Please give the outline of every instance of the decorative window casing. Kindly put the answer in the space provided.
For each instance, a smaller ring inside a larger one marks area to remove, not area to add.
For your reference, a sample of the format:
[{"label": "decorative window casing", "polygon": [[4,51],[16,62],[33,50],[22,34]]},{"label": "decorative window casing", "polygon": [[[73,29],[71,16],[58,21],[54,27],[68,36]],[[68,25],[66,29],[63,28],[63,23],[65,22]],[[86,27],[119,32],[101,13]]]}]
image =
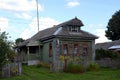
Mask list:
[{"label": "decorative window casing", "polygon": [[79,27],[73,26],[69,26],[69,31],[72,32],[79,32]]},{"label": "decorative window casing", "polygon": [[86,56],[88,53],[88,44],[83,44],[83,56]]},{"label": "decorative window casing", "polygon": [[63,54],[66,55],[68,54],[68,44],[63,44]]},{"label": "decorative window casing", "polygon": [[73,51],[74,55],[75,55],[79,53],[79,48],[78,44],[74,44],[74,53]]},{"label": "decorative window casing", "polygon": [[53,55],[52,44],[51,42],[49,45],[49,57],[52,57]]}]

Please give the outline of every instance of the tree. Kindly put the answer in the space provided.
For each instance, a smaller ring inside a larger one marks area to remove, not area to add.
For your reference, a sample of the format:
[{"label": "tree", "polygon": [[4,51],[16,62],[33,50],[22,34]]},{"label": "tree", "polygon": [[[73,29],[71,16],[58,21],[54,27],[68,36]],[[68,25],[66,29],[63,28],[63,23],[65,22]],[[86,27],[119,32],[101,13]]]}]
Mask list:
[{"label": "tree", "polygon": [[25,40],[21,38],[17,38],[15,41],[16,46],[17,45]]},{"label": "tree", "polygon": [[106,34],[105,35],[108,39],[113,41],[116,40],[120,39],[120,10],[118,11],[112,15],[112,17],[109,21],[107,26],[107,30],[105,32]]},{"label": "tree", "polygon": [[8,62],[14,61],[13,60],[15,56],[15,54],[13,50],[12,49],[11,42],[7,40],[8,38],[7,34],[8,35],[6,32],[0,32],[0,66],[1,66],[7,63]]}]

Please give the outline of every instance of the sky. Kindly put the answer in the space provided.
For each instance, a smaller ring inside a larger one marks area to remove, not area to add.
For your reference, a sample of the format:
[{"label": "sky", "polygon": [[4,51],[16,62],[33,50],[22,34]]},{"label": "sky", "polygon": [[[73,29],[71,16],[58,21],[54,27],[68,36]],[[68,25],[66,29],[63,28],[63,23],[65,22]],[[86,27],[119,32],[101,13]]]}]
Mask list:
[{"label": "sky", "polygon": [[[85,31],[87,31],[99,37],[100,38],[96,39],[96,43],[101,43],[109,41],[105,36],[105,30],[107,29],[106,27],[108,23],[109,20],[116,11],[120,10],[120,0],[38,0],[39,21],[39,29],[40,31],[44,29],[48,28],[63,22],[67,21],[76,17],[82,21],[84,25],[81,29]],[[28,39],[29,38],[36,34],[38,31],[37,22],[37,18],[36,14],[37,14],[36,8],[37,10],[36,4],[36,0],[0,0],[0,31],[6,31],[8,34],[9,32],[10,40],[14,41],[18,38]]]}]

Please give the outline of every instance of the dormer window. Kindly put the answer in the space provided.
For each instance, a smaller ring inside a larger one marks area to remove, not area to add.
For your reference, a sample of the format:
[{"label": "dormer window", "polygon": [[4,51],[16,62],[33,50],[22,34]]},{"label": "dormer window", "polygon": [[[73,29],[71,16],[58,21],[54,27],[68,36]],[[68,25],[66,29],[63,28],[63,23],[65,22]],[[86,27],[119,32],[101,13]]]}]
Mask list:
[{"label": "dormer window", "polygon": [[70,32],[79,32],[79,27],[74,26],[70,26],[69,29]]}]

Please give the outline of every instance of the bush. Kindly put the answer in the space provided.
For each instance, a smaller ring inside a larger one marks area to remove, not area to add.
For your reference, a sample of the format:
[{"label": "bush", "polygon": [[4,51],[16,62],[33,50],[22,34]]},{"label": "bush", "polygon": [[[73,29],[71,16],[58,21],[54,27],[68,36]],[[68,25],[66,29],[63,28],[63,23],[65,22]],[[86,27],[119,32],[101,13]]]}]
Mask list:
[{"label": "bush", "polygon": [[81,65],[79,64],[75,64],[71,62],[67,65],[66,69],[64,69],[64,72],[77,73],[81,73],[85,72],[85,68]]},{"label": "bush", "polygon": [[96,49],[96,55],[95,59],[98,60],[102,59],[103,58],[109,58],[113,59],[117,57],[117,54],[115,52],[107,50],[101,49]]},{"label": "bush", "polygon": [[15,55],[14,51],[13,50],[12,42],[8,40],[8,36],[6,35],[9,35],[5,32],[0,32],[0,66],[2,66],[10,62],[14,61]]},{"label": "bush", "polygon": [[90,71],[96,71],[100,69],[98,68],[100,68],[98,64],[94,63],[90,63],[87,67],[87,70]]}]

